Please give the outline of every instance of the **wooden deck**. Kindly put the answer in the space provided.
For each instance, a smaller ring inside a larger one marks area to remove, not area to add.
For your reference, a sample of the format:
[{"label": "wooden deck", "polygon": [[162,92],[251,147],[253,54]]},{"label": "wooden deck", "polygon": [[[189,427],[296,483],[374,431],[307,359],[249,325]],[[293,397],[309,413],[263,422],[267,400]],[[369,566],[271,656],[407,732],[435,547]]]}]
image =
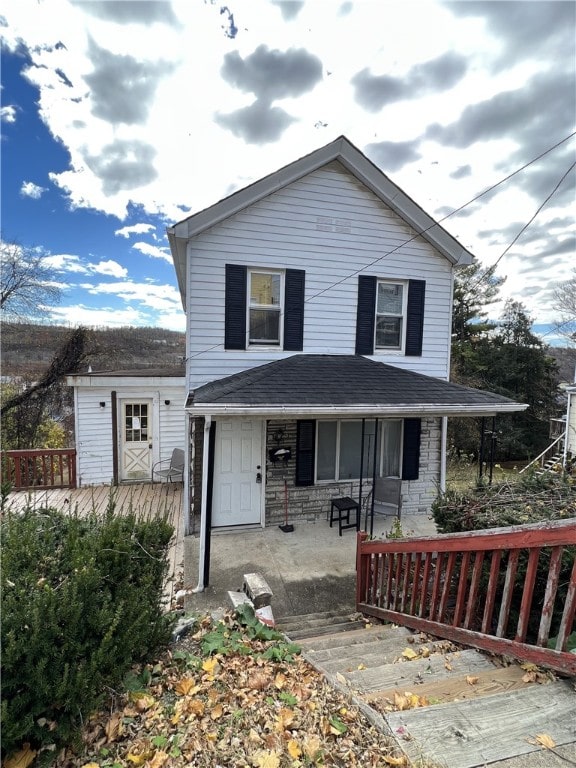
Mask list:
[{"label": "wooden deck", "polygon": [[175,592],[175,584],[181,576],[183,568],[183,517],[182,513],[183,483],[137,483],[120,485],[115,487],[110,485],[90,486],[74,489],[59,488],[47,490],[14,491],[8,497],[4,509],[18,511],[30,506],[36,509],[49,507],[70,511],[79,515],[104,512],[113,497],[116,511],[133,511],[146,518],[166,514],[170,522],[175,528],[175,539],[170,552],[170,566],[167,584],[167,598],[171,601]]}]

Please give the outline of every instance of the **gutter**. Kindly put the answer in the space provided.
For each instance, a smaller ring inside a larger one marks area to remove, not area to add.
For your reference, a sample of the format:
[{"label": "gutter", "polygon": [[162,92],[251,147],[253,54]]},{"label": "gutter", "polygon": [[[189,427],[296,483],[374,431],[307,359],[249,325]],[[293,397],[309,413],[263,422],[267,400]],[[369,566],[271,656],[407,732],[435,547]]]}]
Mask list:
[{"label": "gutter", "polygon": [[400,417],[423,416],[463,416],[467,417],[486,416],[523,411],[527,408],[527,404],[515,403],[496,405],[468,405],[462,404],[451,406],[438,404],[422,405],[374,406],[375,404],[351,406],[280,406],[276,405],[250,406],[242,404],[234,404],[222,405],[210,403],[196,403],[185,408],[186,412],[194,415],[231,416],[258,416],[303,417],[350,416]]}]

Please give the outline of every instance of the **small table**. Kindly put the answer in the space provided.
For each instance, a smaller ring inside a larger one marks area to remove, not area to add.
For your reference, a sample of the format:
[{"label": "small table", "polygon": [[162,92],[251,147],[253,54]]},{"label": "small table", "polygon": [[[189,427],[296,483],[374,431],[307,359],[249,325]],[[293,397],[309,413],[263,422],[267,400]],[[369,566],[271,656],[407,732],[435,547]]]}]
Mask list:
[{"label": "small table", "polygon": [[[339,524],[339,536],[342,536],[342,530],[354,528],[359,531],[360,519],[360,510],[359,503],[349,496],[337,498],[332,500],[331,504],[330,519],[330,528],[336,518]],[[355,514],[355,521],[350,523],[350,513],[352,510]]]}]

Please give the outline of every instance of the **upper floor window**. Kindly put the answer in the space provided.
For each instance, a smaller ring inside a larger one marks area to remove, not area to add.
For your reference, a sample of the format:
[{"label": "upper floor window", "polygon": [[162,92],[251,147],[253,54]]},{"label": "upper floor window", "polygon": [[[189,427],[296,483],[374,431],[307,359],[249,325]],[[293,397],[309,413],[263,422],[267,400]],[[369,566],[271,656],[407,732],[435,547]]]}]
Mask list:
[{"label": "upper floor window", "polygon": [[402,349],[404,345],[406,302],[407,293],[406,286],[402,283],[379,281],[377,285],[375,336],[375,348],[380,349]]},{"label": "upper floor window", "polygon": [[266,346],[279,347],[287,351],[303,351],[305,282],[305,271],[294,269],[276,270],[264,268],[252,268],[238,264],[225,264],[224,346],[226,350],[242,350]]},{"label": "upper floor window", "polygon": [[374,276],[358,275],[358,291],[355,354],[368,355],[387,350],[403,352],[407,356],[422,356],[426,285],[424,280],[384,280]]},{"label": "upper floor window", "polygon": [[249,344],[280,345],[281,341],[281,325],[282,305],[281,298],[283,294],[282,287],[282,272],[273,272],[250,270],[248,275],[249,279],[248,325],[249,329]]}]

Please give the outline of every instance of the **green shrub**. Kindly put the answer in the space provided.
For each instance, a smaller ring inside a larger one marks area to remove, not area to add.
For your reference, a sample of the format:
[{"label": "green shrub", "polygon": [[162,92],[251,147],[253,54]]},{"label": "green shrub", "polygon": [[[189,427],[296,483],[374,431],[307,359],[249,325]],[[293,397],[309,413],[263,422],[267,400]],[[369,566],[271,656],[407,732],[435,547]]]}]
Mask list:
[{"label": "green shrub", "polygon": [[5,756],[27,741],[33,749],[70,744],[78,735],[83,721],[101,704],[107,689],[116,687],[132,664],[154,654],[169,641],[174,620],[163,608],[163,588],[168,569],[168,551],[174,530],[166,518],[142,520],[132,513],[116,514],[113,497],[105,514],[83,517],[50,509],[7,512],[2,522],[2,751]]}]

